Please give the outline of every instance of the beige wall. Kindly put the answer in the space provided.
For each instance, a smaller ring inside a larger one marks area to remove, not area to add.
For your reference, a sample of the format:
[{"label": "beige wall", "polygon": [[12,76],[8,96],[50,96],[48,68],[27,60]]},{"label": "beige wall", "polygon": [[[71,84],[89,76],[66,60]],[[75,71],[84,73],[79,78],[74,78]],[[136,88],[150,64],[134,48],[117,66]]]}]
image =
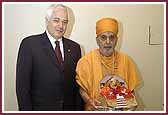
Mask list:
[{"label": "beige wall", "polygon": [[[137,89],[136,93],[140,107],[136,110],[157,111],[162,111],[164,107],[163,108],[164,98],[164,45],[149,45],[148,40],[148,30],[149,24],[151,27],[151,35],[152,43],[164,43],[163,29],[164,25],[164,8],[163,4],[159,5],[145,4],[147,5],[139,4],[75,4],[66,4],[70,7],[69,11],[72,15],[70,25],[65,35],[69,37],[73,40],[81,44],[82,48],[87,53],[91,50],[98,47],[95,40],[95,23],[97,19],[104,17],[114,17],[118,19],[120,23],[119,41],[117,49],[128,54],[133,59],[137,66],[139,72],[139,76],[142,81],[142,83]],[[17,103],[15,91],[15,77],[16,61],[19,45],[22,39],[27,36],[34,34],[41,33],[45,31],[45,26],[44,17],[45,11],[49,4],[6,4],[2,7],[4,8],[4,13],[3,17],[4,21],[4,31],[3,35],[4,45],[4,56],[3,54],[4,62],[4,74],[3,78],[4,84],[4,110],[6,111],[17,110]],[[73,22],[74,24],[72,29]]]}]

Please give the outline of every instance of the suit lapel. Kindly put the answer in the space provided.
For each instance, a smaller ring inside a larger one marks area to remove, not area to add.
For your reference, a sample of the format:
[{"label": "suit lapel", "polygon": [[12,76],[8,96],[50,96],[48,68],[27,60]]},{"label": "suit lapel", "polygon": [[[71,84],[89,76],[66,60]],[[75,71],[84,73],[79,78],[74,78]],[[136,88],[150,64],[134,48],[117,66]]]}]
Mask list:
[{"label": "suit lapel", "polygon": [[65,66],[69,60],[71,56],[71,46],[66,39],[67,38],[63,38],[63,42],[64,52],[64,58],[63,67],[65,67]]},{"label": "suit lapel", "polygon": [[45,52],[48,57],[49,55],[49,57],[53,64],[54,62],[54,65],[57,65],[55,66],[60,67],[58,63],[58,60],[57,60],[55,52],[47,36],[46,32],[45,31],[43,35],[42,33],[42,46],[44,50],[44,52]]}]

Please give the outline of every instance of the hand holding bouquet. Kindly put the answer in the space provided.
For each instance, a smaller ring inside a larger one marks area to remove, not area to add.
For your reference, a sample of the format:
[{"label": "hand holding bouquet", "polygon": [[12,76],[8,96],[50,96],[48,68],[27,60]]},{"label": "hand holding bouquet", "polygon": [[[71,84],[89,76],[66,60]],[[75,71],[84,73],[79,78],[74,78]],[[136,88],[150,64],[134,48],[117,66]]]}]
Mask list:
[{"label": "hand holding bouquet", "polygon": [[121,78],[121,77],[114,75],[109,75],[105,77],[101,80],[100,85],[100,96],[102,96],[102,97],[106,103],[105,107],[106,106],[111,108],[126,109],[124,110],[132,108],[137,106],[137,103],[134,95],[131,91],[127,86],[126,82],[122,79]]}]

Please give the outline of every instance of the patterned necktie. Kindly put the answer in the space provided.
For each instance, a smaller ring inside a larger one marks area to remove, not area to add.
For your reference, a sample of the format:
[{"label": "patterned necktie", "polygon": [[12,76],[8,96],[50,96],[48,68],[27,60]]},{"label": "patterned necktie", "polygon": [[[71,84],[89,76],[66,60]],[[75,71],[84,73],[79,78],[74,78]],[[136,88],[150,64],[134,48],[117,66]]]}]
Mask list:
[{"label": "patterned necktie", "polygon": [[59,41],[55,41],[56,47],[55,46],[55,51],[59,64],[61,64],[63,60],[62,57],[62,55],[60,49]]}]

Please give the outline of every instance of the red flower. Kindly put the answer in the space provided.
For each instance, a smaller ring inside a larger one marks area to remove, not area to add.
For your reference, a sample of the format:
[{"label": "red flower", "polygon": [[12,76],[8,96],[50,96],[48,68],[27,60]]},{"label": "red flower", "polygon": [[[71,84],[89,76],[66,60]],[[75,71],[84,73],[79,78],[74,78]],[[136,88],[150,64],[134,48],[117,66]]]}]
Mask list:
[{"label": "red flower", "polygon": [[133,94],[131,93],[123,96],[125,97],[123,98],[128,98],[126,99],[130,98],[134,98]]},{"label": "red flower", "polygon": [[112,100],[110,99],[116,99],[116,95],[110,95],[105,98]]},{"label": "red flower", "polygon": [[128,89],[128,88],[120,86],[117,86],[114,90],[114,88],[109,89],[111,88],[107,86],[105,86],[101,89],[101,93],[100,91],[101,95],[102,95],[106,97],[108,99],[116,99],[116,95],[119,94],[121,96],[125,96],[123,97],[127,99],[130,98],[134,98],[133,93],[132,95],[131,90]]},{"label": "red flower", "polygon": [[110,93],[110,88],[108,86],[104,86],[101,90],[101,94],[105,96],[108,96]]}]

